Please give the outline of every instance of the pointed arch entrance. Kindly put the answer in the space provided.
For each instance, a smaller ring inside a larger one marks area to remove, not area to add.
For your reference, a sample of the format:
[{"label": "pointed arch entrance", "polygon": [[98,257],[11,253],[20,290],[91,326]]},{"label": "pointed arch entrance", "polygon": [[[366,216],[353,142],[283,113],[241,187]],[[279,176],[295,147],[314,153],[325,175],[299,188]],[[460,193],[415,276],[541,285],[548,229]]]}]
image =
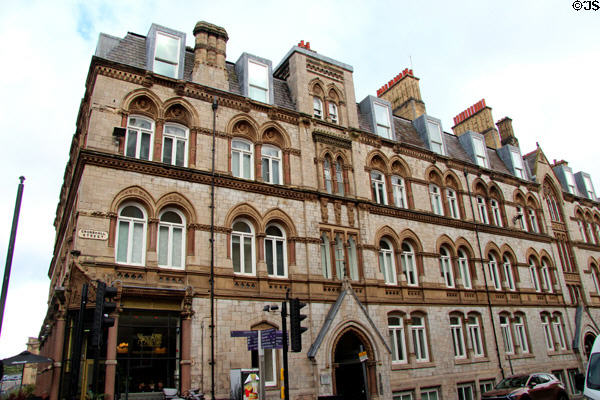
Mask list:
[{"label": "pointed arch entrance", "polygon": [[[376,394],[377,386],[376,388],[375,358],[373,348],[370,341],[361,331],[354,327],[348,327],[341,331],[335,341],[332,350],[334,391],[336,395],[343,399],[354,400],[367,400],[372,397],[366,393]],[[366,351],[368,359],[364,363],[359,360],[359,352]]]}]

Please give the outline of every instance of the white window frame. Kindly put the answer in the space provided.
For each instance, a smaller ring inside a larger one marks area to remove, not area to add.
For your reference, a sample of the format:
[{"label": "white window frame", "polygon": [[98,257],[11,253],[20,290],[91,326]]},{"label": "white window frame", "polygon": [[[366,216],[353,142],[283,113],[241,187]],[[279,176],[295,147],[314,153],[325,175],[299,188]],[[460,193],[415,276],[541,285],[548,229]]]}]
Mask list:
[{"label": "white window frame", "polygon": [[323,277],[331,280],[332,276],[331,253],[329,237],[326,232],[321,232],[321,245],[320,243],[321,250],[321,262]]},{"label": "white window frame", "polygon": [[[136,265],[145,265],[146,247],[147,223],[147,213],[145,208],[139,204],[134,202],[127,202],[120,206],[118,213],[115,243],[115,260],[117,264]],[[120,227],[122,223],[127,223],[126,260],[119,260],[118,256],[121,245],[120,240],[121,231]],[[125,208],[129,207],[129,206],[137,208],[142,213],[143,218],[123,216],[121,214]],[[140,262],[133,261],[134,256],[133,252],[137,248],[141,249]],[[141,237],[135,237],[135,225],[142,225]],[[136,242],[141,240],[138,246]]]},{"label": "white window frame", "polygon": [[[184,215],[179,210],[172,208],[165,208],[159,215],[159,220],[157,234],[157,258],[159,267],[178,269],[185,269],[186,260],[185,256],[186,244],[186,220]],[[174,231],[179,228],[181,231],[180,256],[181,264],[180,266],[174,265]],[[161,264],[161,249],[162,245],[161,232],[161,228],[167,229],[167,264]],[[179,216],[182,222],[180,223],[167,222],[162,220],[163,215],[168,212],[172,212]]]},{"label": "white window frame", "polygon": [[344,183],[343,168],[343,164],[341,163],[339,158],[338,158],[335,163],[337,190],[337,194],[342,196],[345,194]]},{"label": "white window frame", "polygon": [[277,353],[278,355],[277,349],[273,348],[271,349],[264,349],[265,369],[269,370],[267,360],[270,359],[272,364],[272,369],[271,369],[273,380],[267,380],[265,376],[265,386],[277,386]]},{"label": "white window frame", "polygon": [[482,196],[477,196],[476,198],[479,214],[479,216],[481,223],[485,224],[489,224],[489,221],[487,211],[486,201],[484,197]]},{"label": "white window frame", "polygon": [[[376,134],[381,137],[388,139],[392,139],[392,134],[391,123],[389,115],[389,106],[375,102],[373,104],[373,111],[375,118],[375,122]],[[383,118],[385,114],[385,120],[380,120],[379,116]]]},{"label": "white window frame", "polygon": [[587,242],[590,243],[594,243],[595,241],[594,236],[591,225],[590,223],[586,221],[585,224],[586,224],[587,238],[588,239]]},{"label": "white window frame", "polygon": [[472,284],[470,274],[469,260],[467,255],[465,251],[459,248],[458,253],[458,260],[459,270],[461,277],[462,282],[465,289],[472,289]]},{"label": "white window frame", "polygon": [[525,217],[524,213],[523,208],[522,206],[516,206],[516,215],[515,220],[518,221],[519,225],[521,229],[527,231],[527,224],[526,224],[524,219]]},{"label": "white window frame", "polygon": [[407,285],[412,286],[418,286],[418,274],[416,266],[415,254],[413,246],[409,243],[405,241],[402,244],[401,262],[403,271],[406,277]]},{"label": "white window frame", "polygon": [[[248,220],[241,218],[234,221],[232,225],[231,244],[231,255],[233,266],[234,274],[239,275],[253,276],[256,274],[255,245],[255,233],[253,224]],[[235,262],[233,258],[234,237],[239,237],[239,252],[240,256],[239,271],[235,271]],[[250,239],[250,255],[251,259],[250,261],[251,271],[249,272],[244,270],[246,265],[245,254],[246,239]],[[237,222],[241,222],[247,225],[250,229],[250,233],[246,232],[232,230]]]},{"label": "white window frame", "polygon": [[567,187],[567,191],[572,194],[577,194],[576,189],[576,185],[573,173],[570,171],[566,169],[564,169],[565,174],[566,178]]},{"label": "white window frame", "polygon": [[324,179],[325,189],[329,194],[333,193],[333,181],[331,167],[332,169],[332,163],[329,158],[330,157],[325,157],[323,163],[323,169]]},{"label": "white window frame", "polygon": [[530,259],[529,263],[529,267],[530,277],[532,281],[533,289],[537,292],[541,292],[541,288],[539,278],[537,271],[537,267],[534,260]]},{"label": "white window frame", "polygon": [[492,214],[494,225],[501,227],[502,227],[502,220],[500,211],[499,202],[495,199],[490,199],[490,206]]},{"label": "white window frame", "polygon": [[[161,31],[156,31],[155,45],[153,59],[153,72],[158,73],[162,75],[168,76],[176,79],[179,75],[178,76],[180,66],[179,64],[180,60],[180,56],[181,38]],[[176,44],[177,52],[175,60],[170,60],[157,56],[157,51],[159,39],[161,36],[167,39],[172,40],[176,40]],[[176,67],[173,75],[162,73],[157,70],[157,62],[169,65]]]},{"label": "white window frame", "polygon": [[[405,328],[404,317],[392,314],[388,316],[388,330],[392,352],[392,364],[406,364],[408,361],[406,346]],[[394,317],[398,321],[391,321]],[[400,355],[399,349],[402,353]]]},{"label": "white window frame", "polygon": [[[411,336],[413,344],[413,349],[415,357],[415,362],[425,362],[429,361],[428,346],[427,338],[425,316],[411,316],[411,322],[410,326]],[[417,319],[421,321],[420,323],[416,323]]]},{"label": "white window frame", "polygon": [[440,399],[439,394],[439,390],[436,386],[436,388],[430,388],[422,389],[420,390],[421,396],[421,400],[438,400]]},{"label": "white window frame", "polygon": [[599,281],[598,270],[597,268],[593,263],[590,267],[591,274],[595,289],[597,294],[600,294],[600,283]]},{"label": "white window frame", "polygon": [[483,339],[479,316],[473,315],[469,315],[467,318],[467,327],[471,343],[474,358],[475,357],[485,357],[485,349],[483,343]]},{"label": "white window frame", "polygon": [[503,341],[505,352],[507,354],[514,354],[514,347],[512,337],[512,328],[509,315],[503,315],[505,314],[499,316],[501,330]]},{"label": "white window frame", "polygon": [[[254,177],[254,145],[249,141],[238,138],[234,138],[231,143],[231,155],[232,159],[231,163],[232,175],[239,178],[252,180]],[[234,159],[238,158],[238,169],[235,171],[234,164]],[[249,147],[249,149],[234,146],[239,143]],[[248,159],[248,170],[246,171],[244,160]]]},{"label": "white window frame", "polygon": [[550,325],[550,319],[548,315],[546,314],[542,314],[541,317],[541,323],[544,334],[546,345],[548,351],[554,351],[554,343]]},{"label": "white window frame", "polygon": [[595,191],[590,177],[588,176],[584,176],[583,179],[587,197],[592,200],[595,201],[597,200],[595,195]]},{"label": "white window frame", "polygon": [[440,187],[434,184],[430,184],[429,186],[429,190],[432,209],[432,212],[437,215],[444,215],[444,212],[441,200],[441,194]]},{"label": "white window frame", "polygon": [[584,225],[584,221],[581,219],[577,219],[577,223],[580,235],[581,235],[581,240],[584,242],[588,242],[587,237]]},{"label": "white window frame", "polygon": [[[283,180],[282,161],[282,152],[278,147],[270,145],[263,145],[261,148],[261,172],[263,181],[267,183],[276,184],[282,184]],[[264,152],[269,150],[273,151],[277,153],[276,155],[268,154]],[[277,165],[277,174],[273,173],[274,165]]]},{"label": "white window frame", "polygon": [[406,190],[404,180],[402,177],[395,175],[391,177],[392,190],[394,198],[394,202],[396,207],[404,208],[408,208],[406,197]]},{"label": "white window frame", "polygon": [[473,383],[464,383],[466,384],[461,384],[457,385],[457,392],[458,400],[475,400],[474,386]]},{"label": "white window frame", "polygon": [[498,265],[497,261],[494,255],[490,253],[488,257],[489,257],[488,264],[488,269],[489,275],[495,289],[495,290],[499,291],[502,289],[501,284],[500,273],[499,275]]},{"label": "white window frame", "polygon": [[[287,257],[287,243],[285,230],[278,224],[270,223],[265,229],[264,247],[265,261],[267,268],[268,276],[278,278],[287,278],[288,274]],[[281,257],[283,265],[281,266],[283,271],[280,274],[277,270],[276,260],[278,260],[278,254],[277,245],[279,244],[282,252]],[[269,273],[269,265],[267,256],[268,252],[267,245],[269,242],[271,245],[271,257],[273,265],[271,267],[273,272]],[[280,231],[281,236],[266,233],[270,227],[274,227]]]},{"label": "white window frame", "polygon": [[[154,138],[155,124],[151,119],[137,115],[128,116],[128,124],[126,132],[125,156],[146,160],[152,160],[153,156]],[[145,134],[149,136],[148,143],[148,152],[147,157],[141,154],[141,150],[142,138]],[[150,124],[150,129],[135,125],[135,120],[139,120]],[[130,134],[134,131],[136,136],[135,144],[131,145],[132,138]],[[134,154],[130,154],[129,149],[130,145],[134,146]]]},{"label": "white window frame", "polygon": [[521,352],[525,354],[529,352],[529,347],[526,329],[524,318],[524,316],[520,315],[516,315],[514,318],[514,326],[517,339],[517,344],[521,347]]},{"label": "white window frame", "polygon": [[430,146],[430,150],[436,153],[441,155],[445,155],[444,146],[441,127],[438,123],[430,120],[425,120],[428,127],[429,135]]},{"label": "white window frame", "polygon": [[345,270],[346,262],[344,244],[344,239],[342,233],[336,233],[335,236],[334,253],[335,261],[336,275],[338,280],[342,280],[346,275],[346,268]]},{"label": "white window frame", "polygon": [[[255,60],[249,59],[248,62],[248,97],[256,101],[265,103],[269,103],[270,96],[269,77],[269,69],[268,65],[262,63]],[[252,64],[260,68],[264,71],[266,83],[266,87],[259,86],[255,80],[253,76],[253,69],[251,66]],[[264,98],[252,95],[252,88],[265,94]]]},{"label": "white window frame", "polygon": [[[381,238],[379,245],[379,257],[380,269],[384,276],[384,280],[387,285],[397,285],[397,277],[394,259],[394,248],[390,241],[385,238]],[[388,248],[385,248],[381,245],[384,244]]]},{"label": "white window frame", "polygon": [[392,395],[392,400],[414,400],[414,395],[413,391],[409,390],[410,391],[394,392]]},{"label": "white window frame", "polygon": [[450,315],[450,327],[453,343],[454,357],[457,359],[462,359],[466,358],[466,349],[464,337],[463,328],[462,317],[457,315]]},{"label": "white window frame", "polygon": [[[172,123],[165,123],[163,131],[162,158],[162,162],[171,165],[177,165],[177,156],[179,151],[178,144],[183,142],[183,163],[178,166],[187,167],[188,163],[188,145],[189,129],[183,125]],[[171,163],[165,161],[166,151],[166,144],[167,140],[171,140],[171,155],[170,153]],[[168,132],[169,128],[174,128],[183,132],[183,137],[171,132]]]},{"label": "white window frame", "polygon": [[594,224],[594,229],[596,234],[596,238],[595,239],[596,244],[600,244],[600,226],[596,221]]},{"label": "white window frame", "polygon": [[442,246],[440,249],[440,260],[439,258],[441,273],[444,279],[445,283],[448,288],[454,288],[455,286],[454,278],[453,269],[451,261],[450,253],[446,247]]},{"label": "white window frame", "polygon": [[486,150],[486,146],[482,138],[476,137],[472,137],[473,142],[473,146],[476,164],[480,166],[485,168],[489,168],[489,164],[487,158]]},{"label": "white window frame", "polygon": [[482,394],[494,388],[494,380],[480,380],[479,382],[480,394]]},{"label": "white window frame", "polygon": [[537,221],[537,217],[535,212],[536,211],[530,208],[528,210],[530,226],[531,226],[531,231],[535,233],[539,233],[539,226]]},{"label": "white window frame", "polygon": [[350,279],[356,281],[359,279],[358,263],[357,254],[357,245],[356,240],[354,235],[349,235],[347,243],[348,247],[347,249],[348,255],[348,267]]},{"label": "white window frame", "polygon": [[557,343],[560,350],[567,350],[567,344],[564,326],[562,319],[562,315],[555,313],[552,318],[552,322],[553,330],[555,334],[557,339]]},{"label": "white window frame", "polygon": [[332,102],[328,102],[328,110],[329,118],[332,123],[337,124],[339,123],[338,108],[336,104]]},{"label": "white window frame", "polygon": [[509,256],[504,255],[503,258],[503,266],[504,272],[506,279],[507,286],[509,290],[514,291],[516,290],[512,267]]},{"label": "white window frame", "polygon": [[553,291],[552,283],[549,266],[545,259],[542,259],[541,264],[541,268],[542,282],[544,287],[547,292],[552,293]]},{"label": "white window frame", "polygon": [[385,179],[385,175],[377,170],[373,170],[370,174],[371,178],[371,184],[373,199],[377,204],[387,205],[387,197]]},{"label": "white window frame", "polygon": [[315,118],[322,119],[323,117],[323,104],[322,100],[319,97],[315,96],[313,98],[313,114]]},{"label": "white window frame", "polygon": [[460,217],[459,207],[458,206],[457,193],[454,189],[450,188],[446,188],[446,196],[448,204],[449,211],[452,218],[459,219]]}]

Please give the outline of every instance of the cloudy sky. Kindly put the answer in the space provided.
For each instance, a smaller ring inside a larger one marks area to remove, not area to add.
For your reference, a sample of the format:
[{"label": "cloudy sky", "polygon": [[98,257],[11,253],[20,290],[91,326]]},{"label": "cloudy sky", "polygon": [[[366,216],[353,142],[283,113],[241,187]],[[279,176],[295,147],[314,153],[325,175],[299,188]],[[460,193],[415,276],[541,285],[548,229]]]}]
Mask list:
[{"label": "cloudy sky", "polygon": [[187,1],[38,1],[22,0],[0,4],[0,100],[0,147],[8,152],[0,159],[0,260],[5,261],[19,175],[25,175],[26,181],[12,274],[0,340],[0,359],[23,351],[28,336],[37,336],[46,310],[49,280],[47,276],[54,240],[53,222],[67,157],[90,60],[100,32],[122,37],[129,31],[145,35],[153,22],[186,32],[188,46],[193,46],[192,30],[197,21],[204,20],[224,27],[229,35],[227,59],[234,62],[244,51],[272,60],[276,66],[289,49],[301,40],[309,41],[315,51],[353,66],[357,102],[375,91],[407,66],[421,79],[421,92],[429,114],[442,120],[444,130],[451,131],[452,117],[484,97],[496,120],[510,116],[523,153],[533,151],[538,141],[550,161],[564,158],[575,171],[590,172],[596,191],[600,191],[599,128],[595,122],[600,108],[600,11],[573,10],[573,0],[519,1],[327,1]]}]

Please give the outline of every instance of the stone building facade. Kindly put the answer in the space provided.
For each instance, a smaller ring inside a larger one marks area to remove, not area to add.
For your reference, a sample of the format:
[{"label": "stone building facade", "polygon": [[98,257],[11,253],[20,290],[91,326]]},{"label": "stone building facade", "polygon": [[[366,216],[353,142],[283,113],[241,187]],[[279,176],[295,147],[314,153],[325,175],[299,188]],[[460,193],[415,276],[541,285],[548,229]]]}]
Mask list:
[{"label": "stone building facade", "polygon": [[[118,287],[118,309],[100,358],[101,382],[108,397],[126,398],[125,393],[152,392],[164,387],[199,388],[213,398],[229,398],[231,369],[256,367],[256,354],[247,350],[245,340],[229,336],[231,330],[282,329],[278,311],[264,311],[264,305],[281,304],[287,293],[307,303],[302,353],[289,353],[290,394],[293,399],[314,399],[322,396],[369,392],[371,399],[471,399],[507,374],[551,370],[571,388],[571,377],[586,361],[586,346],[597,336],[600,299],[600,205],[588,174],[573,172],[564,161],[550,163],[540,148],[523,155],[509,117],[494,124],[491,108],[482,100],[455,117],[452,134],[444,131],[440,120],[427,114],[413,70],[404,70],[371,96],[356,102],[352,66],[321,55],[302,42],[292,47],[279,64],[244,52],[235,63],[226,61],[226,30],[201,21],[194,28],[195,48],[186,47],[186,33],[153,24],[146,36],[128,33],[123,39],[102,34],[90,67],[55,218],[56,240],[49,275],[51,282],[48,313],[40,334],[41,353],[55,359],[53,368],[38,375],[38,391],[49,391],[52,400],[64,397],[72,384],[73,334],[84,282],[90,285],[88,308],[92,307],[97,279]],[[266,351],[266,398],[280,397],[282,350]],[[83,343],[80,386],[88,388],[94,360]],[[214,271],[214,337],[211,333],[210,267]],[[367,361],[358,363],[359,350],[367,351]],[[211,231],[214,235],[214,264],[211,260]]]}]

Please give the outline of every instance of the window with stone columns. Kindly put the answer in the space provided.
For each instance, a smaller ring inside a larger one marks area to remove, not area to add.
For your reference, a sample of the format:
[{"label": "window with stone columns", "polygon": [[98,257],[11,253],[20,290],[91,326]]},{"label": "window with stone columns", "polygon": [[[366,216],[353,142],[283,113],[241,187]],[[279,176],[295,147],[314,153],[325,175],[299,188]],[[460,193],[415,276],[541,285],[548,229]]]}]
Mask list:
[{"label": "window with stone columns", "polygon": [[557,200],[557,196],[555,191],[551,185],[546,181],[543,187],[543,195],[547,205],[550,215],[552,221],[561,222],[564,220],[562,216],[561,209]]},{"label": "window with stone columns", "polygon": [[321,228],[321,233],[320,237],[321,241],[320,246],[321,266],[323,277],[330,279],[341,280],[346,277],[353,281],[357,281],[361,279],[362,275],[362,269],[360,261],[362,257],[359,250],[359,245],[358,232],[352,230],[348,230],[332,228]]}]

